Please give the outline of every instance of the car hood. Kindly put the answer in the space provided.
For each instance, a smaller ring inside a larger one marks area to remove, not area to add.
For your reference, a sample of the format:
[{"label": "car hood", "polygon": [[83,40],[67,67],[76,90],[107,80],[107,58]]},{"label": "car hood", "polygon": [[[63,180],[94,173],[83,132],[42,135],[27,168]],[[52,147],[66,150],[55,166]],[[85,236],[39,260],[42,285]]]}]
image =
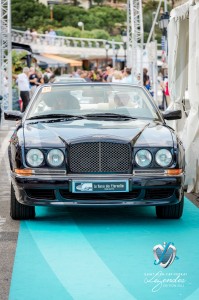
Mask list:
[{"label": "car hood", "polygon": [[81,120],[76,120],[57,122],[34,122],[26,121],[24,124],[24,131],[25,147],[65,147],[65,145],[76,140],[94,140],[113,139],[111,140],[119,139],[124,141],[133,143],[137,147],[141,146],[150,147],[173,147],[173,140],[171,130],[166,125],[148,120],[137,120],[115,121],[88,120],[85,119]]}]

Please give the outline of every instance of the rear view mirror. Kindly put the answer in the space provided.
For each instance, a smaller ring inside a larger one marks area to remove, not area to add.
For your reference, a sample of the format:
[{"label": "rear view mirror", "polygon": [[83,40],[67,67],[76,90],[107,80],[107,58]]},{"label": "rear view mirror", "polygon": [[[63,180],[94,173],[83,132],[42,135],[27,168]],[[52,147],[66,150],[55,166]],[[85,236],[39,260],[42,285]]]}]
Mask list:
[{"label": "rear view mirror", "polygon": [[5,120],[16,121],[21,120],[23,116],[23,113],[22,113],[18,111],[6,111],[5,110],[4,115]]},{"label": "rear view mirror", "polygon": [[164,119],[169,120],[175,120],[180,119],[182,118],[182,114],[181,110],[176,110],[172,111],[165,111],[163,114],[162,112]]}]

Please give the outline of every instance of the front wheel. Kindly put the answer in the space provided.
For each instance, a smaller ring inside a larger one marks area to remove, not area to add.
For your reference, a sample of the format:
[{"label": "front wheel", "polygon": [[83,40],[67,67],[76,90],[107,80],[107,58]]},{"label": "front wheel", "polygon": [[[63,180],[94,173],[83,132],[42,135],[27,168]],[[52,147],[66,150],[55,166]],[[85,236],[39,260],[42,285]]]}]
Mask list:
[{"label": "front wheel", "polygon": [[22,204],[17,201],[12,183],[11,182],[11,187],[10,204],[10,215],[12,219],[17,220],[23,220],[34,219],[35,217],[35,207],[31,206],[27,206]]},{"label": "front wheel", "polygon": [[156,214],[158,218],[165,219],[177,219],[181,218],[183,212],[184,202],[184,194],[181,200],[178,204],[173,205],[159,206],[156,207]]}]

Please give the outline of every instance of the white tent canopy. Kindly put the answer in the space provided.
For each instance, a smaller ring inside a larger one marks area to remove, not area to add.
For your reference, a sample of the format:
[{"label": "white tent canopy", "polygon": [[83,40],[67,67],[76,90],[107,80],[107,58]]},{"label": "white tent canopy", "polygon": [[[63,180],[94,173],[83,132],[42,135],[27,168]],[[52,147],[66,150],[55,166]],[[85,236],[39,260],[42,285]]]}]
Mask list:
[{"label": "white tent canopy", "polygon": [[182,102],[187,86],[188,86],[191,111],[187,119],[184,113],[181,122],[176,122],[176,129],[183,141],[185,147],[186,169],[186,183],[188,186],[188,192],[194,191],[195,192],[199,192],[199,0],[194,0],[174,9],[171,13],[171,21],[168,28],[169,56],[168,61],[169,87],[174,109],[181,109],[183,112]]},{"label": "white tent canopy", "polygon": [[176,122],[174,126],[180,136],[182,135],[182,131],[185,123],[186,116],[183,109],[182,102],[186,90],[188,86],[188,62],[189,40],[189,21],[186,16],[186,14],[180,17],[176,17],[176,13],[175,10],[171,17],[171,20],[168,27],[168,39],[169,55],[168,59],[169,79],[169,86],[171,101],[174,109],[178,109],[182,110],[183,114],[181,120]]}]

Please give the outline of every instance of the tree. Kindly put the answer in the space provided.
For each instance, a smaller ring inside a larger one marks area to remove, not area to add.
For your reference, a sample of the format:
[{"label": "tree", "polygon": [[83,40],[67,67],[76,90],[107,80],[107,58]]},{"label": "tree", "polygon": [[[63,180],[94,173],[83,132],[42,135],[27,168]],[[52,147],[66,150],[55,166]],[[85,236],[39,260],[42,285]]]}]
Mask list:
[{"label": "tree", "polygon": [[20,26],[24,27],[24,24],[26,24],[28,20],[32,19],[34,17],[42,18],[44,19],[49,18],[49,9],[44,5],[34,0],[11,0],[11,6],[12,22],[12,26],[16,27],[20,27]]},{"label": "tree", "polygon": [[54,19],[58,21],[58,22],[62,22],[64,21],[68,23],[65,25],[72,26],[77,26],[77,23],[74,24],[78,18],[80,20],[81,17],[85,15],[88,15],[88,13],[84,8],[76,7],[78,6],[61,5],[57,5],[55,6],[54,7]]},{"label": "tree", "polygon": [[26,65],[26,60],[27,52],[22,50],[23,51],[12,50],[12,73],[15,74],[18,72],[22,72],[21,71]]}]

